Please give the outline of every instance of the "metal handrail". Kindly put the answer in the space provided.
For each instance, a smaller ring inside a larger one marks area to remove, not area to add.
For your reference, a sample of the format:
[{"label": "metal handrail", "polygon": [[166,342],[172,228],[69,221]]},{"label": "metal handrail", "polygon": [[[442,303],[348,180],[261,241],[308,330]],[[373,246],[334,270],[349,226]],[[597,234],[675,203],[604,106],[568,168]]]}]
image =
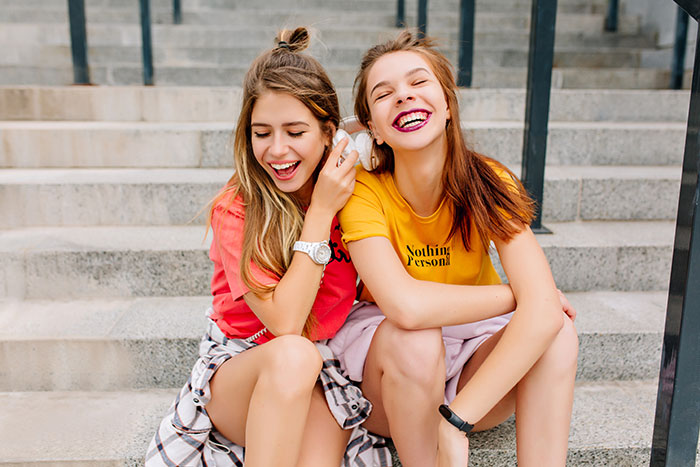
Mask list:
[{"label": "metal handrail", "polygon": [[397,12],[395,26],[398,28],[405,28],[407,24],[405,17],[405,0],[397,0]]},{"label": "metal handrail", "polygon": [[671,75],[669,87],[672,89],[682,89],[685,66],[685,60],[687,40],[689,17],[688,13],[678,6],[677,11],[675,35],[671,68]]},{"label": "metal handrail", "polygon": [[[696,50],[694,60],[689,113],[683,162],[679,200],[664,333],[650,463],[651,467],[691,466],[696,465],[696,454],[700,422],[698,403],[700,398],[700,291],[697,286],[700,282],[700,182],[698,178],[700,162],[700,30],[696,39]],[[700,3],[695,0],[674,0],[696,20],[700,20]]]},{"label": "metal handrail", "polygon": [[608,7],[605,22],[605,30],[611,32],[616,32],[618,29],[618,22],[619,4],[619,0],[608,0]]},{"label": "metal handrail", "polygon": [[142,37],[142,49],[143,71],[143,81],[144,85],[154,85],[154,76],[152,52],[151,24],[150,9],[150,0],[140,0],[140,13]]},{"label": "metal handrail", "polygon": [[460,5],[460,27],[459,31],[457,85],[463,87],[471,87],[472,83],[474,47],[475,7],[475,0],[461,0]]},{"label": "metal handrail", "polygon": [[85,8],[84,0],[68,0],[68,6],[69,20],[70,26],[71,46],[74,80],[74,84],[90,84],[90,77],[87,50],[88,50],[86,29]]},{"label": "metal handrail", "polygon": [[427,29],[428,17],[427,6],[428,0],[418,0],[418,10],[417,19],[418,33],[419,37],[425,37],[427,34]]},{"label": "metal handrail", "polygon": [[534,233],[552,233],[542,223],[542,209],[544,185],[544,179],[552,72],[553,64],[557,0],[533,0],[532,4],[526,102],[523,143],[522,168],[521,176],[523,184],[536,204],[537,211],[531,226]]},{"label": "metal handrail", "polygon": [[[68,8],[70,28],[72,58],[74,79],[74,84],[90,84],[90,77],[88,61],[88,48],[86,28],[85,0],[68,0]],[[151,19],[150,10],[150,0],[140,0],[140,14],[142,37],[143,85],[154,85],[154,71],[152,53]],[[173,24],[181,24],[182,20],[180,0],[173,0]]]}]

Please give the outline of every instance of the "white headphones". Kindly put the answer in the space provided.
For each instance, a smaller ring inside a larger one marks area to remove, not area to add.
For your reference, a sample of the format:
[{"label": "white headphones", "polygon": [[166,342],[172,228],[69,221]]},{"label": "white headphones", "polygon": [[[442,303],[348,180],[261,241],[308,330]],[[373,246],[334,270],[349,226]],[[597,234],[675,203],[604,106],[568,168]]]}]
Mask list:
[{"label": "white headphones", "polygon": [[[358,151],[360,161],[365,170],[370,171],[375,170],[378,164],[378,158],[372,153],[373,143],[372,138],[367,130],[358,130],[358,128],[362,128],[355,116],[344,118],[340,123],[340,128],[337,130],[333,139],[333,146],[336,146],[344,137],[348,137],[348,143],[342,153],[343,158],[347,158],[352,150]],[[346,128],[354,134],[350,135],[344,128]]]}]

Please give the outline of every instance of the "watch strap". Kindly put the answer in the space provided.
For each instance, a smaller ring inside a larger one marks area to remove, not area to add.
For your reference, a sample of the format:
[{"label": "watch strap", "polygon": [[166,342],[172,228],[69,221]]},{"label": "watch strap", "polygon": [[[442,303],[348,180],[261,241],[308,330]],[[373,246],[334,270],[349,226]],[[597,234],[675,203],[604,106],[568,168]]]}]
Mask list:
[{"label": "watch strap", "polygon": [[462,419],[449,408],[449,406],[443,404],[439,406],[439,411],[442,416],[451,424],[461,431],[465,433],[465,435],[473,429],[474,425],[467,422]]},{"label": "watch strap", "polygon": [[317,252],[319,247],[324,246],[328,246],[329,243],[328,240],[318,242],[314,242],[296,241],[293,246],[293,251],[297,251],[305,253],[317,264],[326,266],[327,262],[320,262],[316,257]]}]

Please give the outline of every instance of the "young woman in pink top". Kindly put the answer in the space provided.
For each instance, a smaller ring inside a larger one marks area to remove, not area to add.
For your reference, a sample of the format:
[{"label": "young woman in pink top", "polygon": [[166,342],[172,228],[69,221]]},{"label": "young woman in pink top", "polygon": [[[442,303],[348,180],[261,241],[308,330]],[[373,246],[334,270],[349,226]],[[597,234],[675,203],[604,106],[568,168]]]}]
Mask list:
[{"label": "young woman in pink top", "polygon": [[[572,322],[576,313],[556,288],[547,260],[529,226],[533,206],[522,186],[504,166],[467,148],[462,134],[456,88],[450,64],[428,41],[404,32],[397,38],[367,51],[356,81],[355,112],[360,123],[371,130],[378,166],[372,173],[359,169],[354,194],[339,215],[344,240],[365,287],[362,297],[379,305],[357,308],[330,344],[351,380],[360,381],[363,393],[375,407],[364,426],[374,433],[392,437],[404,467],[466,467],[468,456],[468,431],[494,428],[515,412],[518,466],[565,466],[578,346],[577,334]],[[510,284],[501,284],[487,253],[492,240]]]},{"label": "young woman in pink top", "polygon": [[[302,52],[310,42],[306,28],[280,32],[277,47],[255,59],[243,82],[243,102],[235,132],[234,155],[236,171],[212,204],[208,221],[214,236],[209,254],[214,264],[209,330],[200,344],[200,355],[189,380],[156,433],[146,456],[146,465],[243,465],[243,446],[246,467],[315,466],[339,466],[344,458],[366,453],[346,453],[351,428],[365,419],[371,407],[349,382],[333,378],[334,357],[312,342],[332,338],[349,314],[356,294],[356,273],[342,244],[335,215],[353,191],[357,152],[341,157],[347,139],[333,149],[332,140],[340,121],[337,94],[319,62]],[[327,393],[341,390],[349,393],[329,398]],[[335,410],[328,405],[335,399]]]}]

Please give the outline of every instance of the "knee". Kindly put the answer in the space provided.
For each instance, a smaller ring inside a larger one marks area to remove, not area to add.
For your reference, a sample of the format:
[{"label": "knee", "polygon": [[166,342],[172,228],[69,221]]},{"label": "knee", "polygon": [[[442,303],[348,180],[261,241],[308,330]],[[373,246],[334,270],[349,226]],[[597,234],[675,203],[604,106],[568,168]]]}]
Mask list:
[{"label": "knee", "polygon": [[576,369],[578,354],[579,342],[577,332],[573,322],[567,317],[565,317],[562,326],[551,345],[546,352],[546,358],[557,370],[566,371],[570,371],[572,367]]},{"label": "knee", "polygon": [[313,343],[304,337],[295,335],[287,335],[278,337],[263,345],[269,346],[264,367],[261,372],[261,377],[271,386],[280,390],[280,392],[289,395],[293,395],[301,392],[306,393],[312,389],[319,375],[322,365],[322,357]]},{"label": "knee", "polygon": [[385,361],[383,368],[385,374],[397,378],[406,379],[419,384],[433,384],[438,378],[443,385],[445,376],[444,363],[444,355],[445,351],[440,328],[419,330],[405,330],[386,321],[382,324],[383,330],[382,355]]}]

